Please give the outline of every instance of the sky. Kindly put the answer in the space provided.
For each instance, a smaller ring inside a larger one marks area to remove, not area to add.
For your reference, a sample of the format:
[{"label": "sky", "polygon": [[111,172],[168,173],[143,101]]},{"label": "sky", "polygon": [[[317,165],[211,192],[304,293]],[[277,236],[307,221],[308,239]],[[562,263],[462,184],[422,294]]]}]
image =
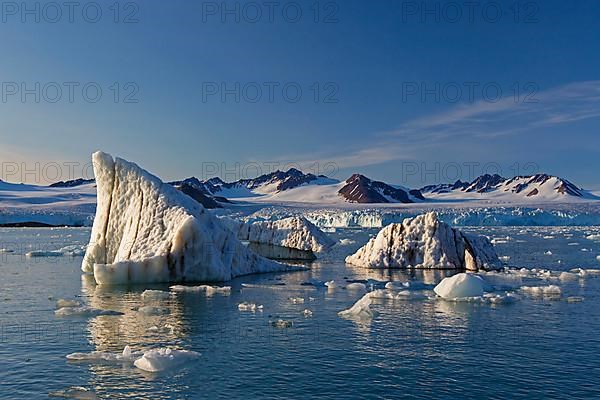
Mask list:
[{"label": "sky", "polygon": [[38,183],[92,176],[88,156],[98,149],[135,162],[164,179],[220,176],[228,181],[292,167],[344,179],[356,171],[378,180],[414,187],[460,179],[467,180],[483,173],[499,173],[505,176],[543,172],[562,176],[585,188],[599,189],[600,121],[600,6],[597,1],[378,1],[143,1],[55,2],[2,2],[1,9],[0,178],[8,181]]}]

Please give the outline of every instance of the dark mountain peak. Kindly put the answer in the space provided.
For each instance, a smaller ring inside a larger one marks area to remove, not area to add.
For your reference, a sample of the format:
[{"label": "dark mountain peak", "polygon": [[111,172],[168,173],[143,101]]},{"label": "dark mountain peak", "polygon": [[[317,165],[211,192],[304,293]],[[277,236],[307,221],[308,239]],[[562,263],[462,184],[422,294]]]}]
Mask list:
[{"label": "dark mountain peak", "polygon": [[347,202],[360,203],[391,203],[395,202],[406,203],[414,203],[415,199],[424,200],[423,196],[419,190],[413,190],[407,191],[403,189],[397,188],[380,181],[374,181],[364,175],[358,174],[354,174],[345,181],[346,184],[339,190],[338,194],[345,198]]},{"label": "dark mountain peak", "polygon": [[59,181],[48,186],[50,187],[75,187],[87,184],[94,183],[96,179],[87,179],[79,178],[78,179],[63,181]]},{"label": "dark mountain peak", "polygon": [[478,177],[472,182],[463,190],[467,192],[472,192],[485,193],[490,191],[496,188],[500,184],[506,181],[506,179],[498,174],[485,174]]}]

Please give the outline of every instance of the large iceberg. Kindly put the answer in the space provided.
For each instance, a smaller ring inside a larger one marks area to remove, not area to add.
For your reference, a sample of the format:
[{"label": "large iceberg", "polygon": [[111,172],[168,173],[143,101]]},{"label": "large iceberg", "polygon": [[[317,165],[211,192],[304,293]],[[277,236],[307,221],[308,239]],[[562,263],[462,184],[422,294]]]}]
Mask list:
[{"label": "large iceberg", "polygon": [[229,229],[199,203],[132,163],[119,158],[114,159],[108,154],[97,152],[92,156],[97,186],[98,203],[90,240],[82,265],[82,271],[93,274],[98,284],[200,281],[226,281],[238,276],[254,273],[290,270],[290,266],[265,259],[246,248]]},{"label": "large iceberg", "polygon": [[291,248],[305,251],[322,252],[333,246],[336,243],[306,218],[296,216],[274,221],[265,221],[250,223],[241,223],[237,230],[239,240],[246,240],[251,242],[278,246]]},{"label": "large iceberg", "polygon": [[492,245],[486,237],[466,234],[439,220],[436,213],[431,212],[412,218],[407,218],[401,223],[390,224],[384,228],[364,246],[354,254],[346,258],[346,263],[369,268],[429,268],[468,270],[472,271],[494,269],[501,265]]}]

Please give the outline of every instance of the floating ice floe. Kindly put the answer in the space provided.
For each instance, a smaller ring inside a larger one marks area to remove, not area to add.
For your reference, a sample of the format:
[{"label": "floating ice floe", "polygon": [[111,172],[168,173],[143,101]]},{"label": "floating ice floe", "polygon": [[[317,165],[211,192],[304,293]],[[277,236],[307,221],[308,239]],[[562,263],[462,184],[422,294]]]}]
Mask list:
[{"label": "floating ice floe", "polygon": [[292,304],[304,304],[304,298],[300,297],[291,297],[289,299]]},{"label": "floating ice floe", "polygon": [[313,312],[311,310],[307,309],[306,308],[303,312],[303,316],[306,318],[309,318],[313,316]]},{"label": "floating ice floe", "polygon": [[145,290],[141,295],[141,299],[144,301],[156,301],[165,300],[169,298],[170,298],[171,294],[172,293],[164,291],[158,290]]},{"label": "floating ice floe", "polygon": [[346,258],[347,263],[368,268],[446,268],[475,271],[479,270],[498,269],[500,262],[491,243],[486,237],[467,234],[460,231],[439,220],[436,213],[431,212],[412,218],[407,218],[401,223],[391,224],[384,228],[364,246],[354,254]]},{"label": "floating ice floe", "polygon": [[47,395],[50,397],[59,398],[69,398],[83,400],[96,400],[100,398],[90,389],[83,387],[73,386],[66,389],[51,392]]},{"label": "floating ice floe", "polygon": [[66,246],[57,250],[38,250],[32,251],[25,253],[26,257],[34,258],[37,257],[58,257],[69,256],[73,257],[78,256],[83,256],[85,253],[86,245],[69,245],[71,246]]},{"label": "floating ice floe", "polygon": [[546,255],[553,255],[552,251],[549,250],[544,253]]},{"label": "floating ice floe", "polygon": [[3,249],[0,249],[0,253],[4,254],[7,253],[13,253],[14,251],[15,250],[5,248],[1,248]]},{"label": "floating ice floe", "polygon": [[445,278],[434,288],[434,292],[439,296],[447,300],[456,300],[465,298],[478,297],[483,296],[486,284],[480,276],[468,273],[460,273],[453,276]]},{"label": "floating ice floe", "polygon": [[593,234],[586,236],[586,239],[596,241],[600,241],[600,234]]},{"label": "floating ice floe", "polygon": [[115,311],[107,310],[103,310],[97,309],[87,306],[80,306],[76,307],[63,307],[55,310],[55,315],[59,317],[76,316],[114,316],[123,315],[123,313]]},{"label": "floating ice floe", "polygon": [[204,292],[206,296],[212,296],[216,294],[229,295],[231,294],[231,286],[225,286],[223,287],[206,285],[193,286],[175,285],[170,287],[171,291],[180,293],[185,292]]},{"label": "floating ice floe", "polygon": [[258,305],[254,303],[243,302],[243,303],[238,304],[238,307],[239,311],[251,311],[249,312],[263,311],[263,305]]},{"label": "floating ice floe", "polygon": [[83,272],[93,273],[97,284],[115,284],[190,281],[226,281],[238,276],[262,272],[288,271],[302,269],[265,259],[246,248],[229,229],[199,203],[134,164],[101,152],[95,152],[92,157],[97,189],[97,207],[90,240],[82,265]]},{"label": "floating ice floe", "polygon": [[200,353],[187,350],[173,350],[169,348],[162,348],[160,349],[150,350],[144,353],[142,357],[137,359],[134,363],[135,367],[148,372],[159,372],[175,368],[200,357]]},{"label": "floating ice floe", "polygon": [[161,307],[148,306],[138,307],[138,313],[149,316],[155,316],[168,314],[170,313],[170,309],[169,308]]},{"label": "floating ice floe", "polygon": [[362,320],[369,320],[377,316],[378,314],[376,311],[371,309],[372,300],[377,293],[381,291],[378,290],[376,291],[367,293],[353,305],[353,306],[346,310],[341,311],[337,314],[341,317],[349,319]]},{"label": "floating ice floe", "polygon": [[132,362],[143,355],[143,352],[136,351],[136,352],[131,350],[130,346],[125,346],[124,350],[120,353],[115,353],[94,351],[89,353],[73,353],[66,356],[69,361],[88,362]]},{"label": "floating ice floe", "polygon": [[279,320],[270,321],[270,325],[275,328],[282,329],[291,328],[293,325],[293,321],[287,320],[277,319]]},{"label": "floating ice floe", "polygon": [[504,256],[499,256],[499,258],[502,262],[506,263],[510,261],[511,257],[511,256],[506,255]]},{"label": "floating ice floe", "polygon": [[542,297],[546,296],[549,297],[553,297],[560,296],[562,292],[561,287],[554,285],[549,285],[545,286],[523,286],[519,289],[523,292],[531,296],[538,297]]}]

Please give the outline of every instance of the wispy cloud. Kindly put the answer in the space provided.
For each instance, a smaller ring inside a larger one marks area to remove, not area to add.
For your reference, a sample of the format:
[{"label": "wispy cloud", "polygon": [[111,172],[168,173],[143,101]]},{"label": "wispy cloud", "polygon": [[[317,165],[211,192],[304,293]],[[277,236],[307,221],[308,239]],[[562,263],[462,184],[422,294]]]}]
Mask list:
[{"label": "wispy cloud", "polygon": [[409,160],[415,158],[415,152],[465,139],[481,140],[520,134],[542,128],[568,124],[574,122],[600,117],[600,81],[583,81],[568,84],[536,93],[529,100],[506,97],[496,102],[480,101],[456,106],[447,111],[418,118],[403,123],[394,131],[377,133],[366,136],[367,140],[352,149],[345,148],[340,151],[325,152],[304,157],[297,157],[299,164],[315,162],[326,159],[336,163],[339,168],[348,168],[369,166],[395,160]]}]

